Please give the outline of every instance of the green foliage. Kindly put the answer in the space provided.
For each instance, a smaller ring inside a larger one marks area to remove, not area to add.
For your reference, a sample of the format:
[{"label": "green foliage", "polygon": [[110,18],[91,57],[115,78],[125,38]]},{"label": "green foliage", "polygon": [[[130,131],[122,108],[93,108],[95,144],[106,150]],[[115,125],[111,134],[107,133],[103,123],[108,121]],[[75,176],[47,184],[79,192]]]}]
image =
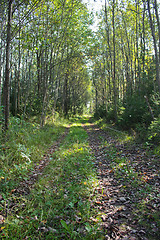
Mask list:
[{"label": "green foliage", "polygon": [[157,118],[160,113],[160,94],[156,92],[153,92],[151,96],[152,109],[155,117]]},{"label": "green foliage", "polygon": [[94,113],[94,119],[95,119],[97,120],[102,118],[103,119],[107,121],[108,122],[113,122],[115,118],[114,111],[113,107],[112,106],[108,106],[107,110],[106,111],[106,107],[105,105],[102,105],[98,106]]},{"label": "green foliage", "polygon": [[42,104],[43,104],[42,100],[42,96],[40,96],[37,94],[35,95],[32,91],[31,94],[29,96],[26,106],[26,114],[30,116],[35,116],[39,115],[42,111]]},{"label": "green foliage", "polygon": [[109,106],[107,111],[106,118],[107,121],[112,123],[113,122],[115,121],[115,115],[114,111],[113,106]]},{"label": "green foliage", "polygon": [[142,140],[143,142],[147,141],[147,129],[146,125],[142,122],[143,123],[137,123],[135,127],[135,130],[136,140],[141,142]]},{"label": "green foliage", "polygon": [[131,95],[133,96],[128,97],[124,105],[124,108],[118,120],[118,125],[124,128],[124,129],[128,129],[135,128],[136,124],[140,123],[144,122],[143,123],[147,125],[151,120],[151,117],[146,103],[144,97],[141,96],[137,94]]},{"label": "green foliage", "polygon": [[149,127],[148,129],[149,129],[148,133],[149,135],[148,139],[155,143],[157,145],[159,145],[160,143],[160,115],[156,120],[152,121],[152,122]]},{"label": "green foliage", "polygon": [[106,107],[103,105],[99,106],[98,106],[94,113],[94,118],[96,119],[105,118],[106,114]]},{"label": "green foliage", "polygon": [[[135,93],[134,95],[127,97],[127,98],[124,103],[119,104],[118,109],[118,115],[117,126],[119,127],[127,130],[132,128],[136,128],[139,133],[143,127],[144,132],[145,131],[149,125],[152,119],[152,117],[150,113],[146,102],[144,97]],[[106,107],[103,105],[98,107],[94,114],[94,119],[98,119],[102,118],[108,122],[114,122],[114,118],[115,120],[113,105],[108,106],[107,113],[106,111]]]},{"label": "green foliage", "polygon": [[160,132],[159,125],[159,117],[160,111],[159,107],[160,103],[160,98],[158,93],[155,92],[151,95],[150,100],[150,107],[155,117],[156,117],[154,121],[153,120],[149,111],[148,104],[145,114],[143,111],[142,121],[136,124],[135,130],[138,138],[139,139],[147,142],[147,144],[153,143],[158,145],[160,142],[160,137],[159,130]]}]

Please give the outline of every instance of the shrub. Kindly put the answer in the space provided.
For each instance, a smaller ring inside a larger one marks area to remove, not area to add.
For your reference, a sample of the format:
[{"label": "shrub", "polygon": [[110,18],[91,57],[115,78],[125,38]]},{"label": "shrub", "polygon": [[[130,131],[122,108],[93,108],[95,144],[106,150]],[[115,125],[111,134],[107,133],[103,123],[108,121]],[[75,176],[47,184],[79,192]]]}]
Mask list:
[{"label": "shrub", "polygon": [[95,112],[94,114],[94,118],[96,119],[105,118],[106,116],[106,109],[105,105],[102,105],[98,106],[98,107]]},{"label": "shrub", "polygon": [[149,130],[148,132],[149,138],[148,136],[149,140],[150,140],[158,145],[159,143],[160,145],[160,114],[159,116],[156,120],[152,121],[148,129]]},{"label": "shrub", "polygon": [[154,116],[157,117],[158,117],[158,116],[160,113],[160,94],[155,92],[154,91],[151,97],[152,105],[152,109],[154,113]]},{"label": "shrub", "polygon": [[143,141],[147,140],[147,135],[146,132],[147,134],[147,129],[145,125],[146,124],[138,123],[135,128],[136,134],[137,141],[138,140]]},{"label": "shrub", "polygon": [[118,121],[118,125],[124,128],[124,129],[128,129],[135,128],[137,124],[142,123],[146,124],[146,125],[151,121],[151,117],[146,103],[144,97],[141,96],[137,94],[134,94],[134,95],[128,98],[125,103],[124,106],[125,109],[123,110],[121,115],[119,117]]}]

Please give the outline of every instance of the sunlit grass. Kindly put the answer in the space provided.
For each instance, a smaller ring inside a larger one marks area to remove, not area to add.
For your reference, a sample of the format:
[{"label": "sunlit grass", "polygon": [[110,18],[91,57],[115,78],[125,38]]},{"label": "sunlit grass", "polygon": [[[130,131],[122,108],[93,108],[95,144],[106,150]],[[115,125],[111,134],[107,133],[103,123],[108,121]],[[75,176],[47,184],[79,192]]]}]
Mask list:
[{"label": "sunlit grass", "polygon": [[57,140],[60,135],[64,132],[65,128],[62,123],[55,122],[55,125],[46,124],[44,128],[40,128],[39,124],[35,122],[27,122],[23,120],[16,118],[11,118],[9,128],[7,135],[8,136],[8,140],[1,142],[0,149],[0,170],[1,188],[1,192],[7,195],[9,190],[10,191],[15,188],[23,179],[27,179],[28,172],[34,167],[34,164],[40,161],[48,148],[53,144],[53,142]]},{"label": "sunlit grass", "polygon": [[90,152],[87,133],[81,126],[82,125],[78,122],[70,125],[69,133],[59,148],[52,156],[52,160],[48,166],[45,169],[42,176],[35,185],[25,204],[24,209],[19,211],[12,217],[7,220],[8,229],[4,230],[5,234],[9,236],[9,239],[16,239],[17,235],[21,235],[23,240],[26,237],[34,239],[87,239],[104,239],[99,228],[98,223],[101,219],[100,216],[95,224],[91,219],[96,213],[94,209],[92,209],[91,204],[94,190],[98,183],[93,165],[93,156]]},{"label": "sunlit grass", "polygon": [[115,138],[121,143],[129,143],[135,140],[135,137],[132,133],[132,135],[127,132],[123,131],[120,131],[120,130],[116,128],[116,126],[110,123],[105,123],[107,122],[102,119],[99,119],[94,123],[98,125],[100,129],[105,131],[109,134]]}]

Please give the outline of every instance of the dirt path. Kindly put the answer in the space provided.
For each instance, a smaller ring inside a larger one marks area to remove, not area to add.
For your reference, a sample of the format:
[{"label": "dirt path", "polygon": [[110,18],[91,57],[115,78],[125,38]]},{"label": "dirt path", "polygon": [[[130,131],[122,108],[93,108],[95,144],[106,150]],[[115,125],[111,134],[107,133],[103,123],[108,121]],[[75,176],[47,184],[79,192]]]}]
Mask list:
[{"label": "dirt path", "polygon": [[[146,240],[151,239],[156,240],[160,239],[160,233],[158,228],[158,224],[152,216],[157,213],[159,217],[158,211],[159,213],[160,202],[158,196],[158,191],[160,190],[159,179],[157,172],[158,165],[153,165],[153,159],[148,159],[145,151],[137,146],[132,146],[130,149],[119,143],[105,131],[102,130],[93,124],[87,126],[83,125],[84,129],[88,132],[90,146],[95,156],[95,164],[97,171],[99,181],[99,185],[97,189],[97,193],[96,202],[93,203],[93,207],[98,209],[98,212],[102,212],[102,226],[105,231],[105,239],[108,240],[114,239],[133,240]],[[111,166],[114,160],[110,153],[110,145],[115,147],[120,158],[127,158],[137,174],[141,174],[145,172],[145,176],[147,180],[147,185],[155,186],[155,193],[152,194],[152,200],[151,200],[139,192],[145,190],[146,184],[144,187],[140,184],[138,188],[132,186],[132,183],[126,182],[123,176],[123,172],[117,177]],[[137,209],[137,203],[141,204],[144,200],[146,204],[143,209],[147,209],[143,216]],[[145,218],[147,218],[147,225],[140,225],[140,221]],[[102,145],[102,140],[106,142],[106,146]]]}]

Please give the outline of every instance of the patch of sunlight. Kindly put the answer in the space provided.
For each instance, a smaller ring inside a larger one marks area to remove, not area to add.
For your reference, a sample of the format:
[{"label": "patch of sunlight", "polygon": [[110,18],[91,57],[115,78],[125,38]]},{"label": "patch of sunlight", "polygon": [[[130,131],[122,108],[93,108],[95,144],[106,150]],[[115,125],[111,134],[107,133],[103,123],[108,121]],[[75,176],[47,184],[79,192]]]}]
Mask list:
[{"label": "patch of sunlight", "polygon": [[99,182],[97,178],[92,176],[89,180],[90,183],[93,188],[97,187],[99,184]]},{"label": "patch of sunlight", "polygon": [[111,142],[105,141],[104,142],[103,141],[101,145],[102,149],[104,147],[109,147],[113,145],[113,143]]},{"label": "patch of sunlight", "polygon": [[78,122],[71,124],[71,127],[81,127],[83,125],[80,123],[76,123]]},{"label": "patch of sunlight", "polygon": [[127,163],[122,162],[120,163],[119,164],[119,168],[121,168],[127,165],[125,164]]},{"label": "patch of sunlight", "polygon": [[72,145],[67,145],[67,148],[62,148],[62,155],[65,156],[73,154],[77,154],[77,153],[81,154],[79,153],[84,153],[88,152],[88,145],[87,141],[83,140],[86,142],[78,142],[80,141],[76,139],[76,140],[75,144],[73,141]]},{"label": "patch of sunlight", "polygon": [[88,126],[94,125],[95,124],[87,122],[83,125]]},{"label": "patch of sunlight", "polygon": [[[75,149],[74,152],[77,153],[82,153],[87,150],[85,149],[87,148],[77,146],[77,148],[75,145]],[[74,147],[74,146],[73,145],[73,147]]]},{"label": "patch of sunlight", "polygon": [[123,136],[120,140],[121,142],[126,143],[131,141],[135,138],[132,136],[127,134]]}]

